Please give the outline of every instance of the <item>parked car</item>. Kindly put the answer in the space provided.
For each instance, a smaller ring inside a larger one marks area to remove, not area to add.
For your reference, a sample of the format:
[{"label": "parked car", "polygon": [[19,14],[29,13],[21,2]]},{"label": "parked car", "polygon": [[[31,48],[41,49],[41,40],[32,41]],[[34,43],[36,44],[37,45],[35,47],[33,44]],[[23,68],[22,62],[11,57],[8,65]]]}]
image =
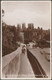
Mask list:
[{"label": "parked car", "polygon": [[26,45],[30,48],[33,48],[37,45],[33,42],[28,42],[30,43]]}]

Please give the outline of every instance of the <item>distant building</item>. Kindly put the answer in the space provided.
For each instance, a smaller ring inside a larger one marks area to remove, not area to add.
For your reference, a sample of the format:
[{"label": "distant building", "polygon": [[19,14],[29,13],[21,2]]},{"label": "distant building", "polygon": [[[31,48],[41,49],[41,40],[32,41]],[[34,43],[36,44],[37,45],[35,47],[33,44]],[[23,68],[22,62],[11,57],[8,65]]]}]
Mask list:
[{"label": "distant building", "polygon": [[28,29],[34,29],[34,24],[33,23],[29,23],[28,25]]},{"label": "distant building", "polygon": [[25,31],[26,30],[26,26],[24,22],[22,25],[22,31]]}]

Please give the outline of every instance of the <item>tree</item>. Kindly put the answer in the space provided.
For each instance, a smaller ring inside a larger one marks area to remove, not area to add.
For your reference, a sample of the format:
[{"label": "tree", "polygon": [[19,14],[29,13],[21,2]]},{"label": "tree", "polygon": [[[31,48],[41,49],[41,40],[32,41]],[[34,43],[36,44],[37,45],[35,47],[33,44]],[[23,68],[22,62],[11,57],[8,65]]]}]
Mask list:
[{"label": "tree", "polygon": [[2,9],[2,18],[4,15],[5,11]]},{"label": "tree", "polygon": [[10,27],[12,28],[10,29],[14,36],[13,38],[13,42],[16,43],[17,39],[17,31],[15,25]]},{"label": "tree", "polygon": [[40,27],[38,27],[38,30],[40,30]]},{"label": "tree", "polygon": [[50,41],[50,30],[47,30],[44,37],[47,41]]},{"label": "tree", "polygon": [[42,30],[43,30],[42,26],[41,29]]},{"label": "tree", "polygon": [[[7,25],[2,19],[2,56],[4,56],[11,53],[13,51],[17,49],[17,43],[16,45],[17,38],[16,40],[17,32],[16,27],[15,26]],[[2,11],[2,17],[4,17],[4,13],[5,13],[3,9]]]}]

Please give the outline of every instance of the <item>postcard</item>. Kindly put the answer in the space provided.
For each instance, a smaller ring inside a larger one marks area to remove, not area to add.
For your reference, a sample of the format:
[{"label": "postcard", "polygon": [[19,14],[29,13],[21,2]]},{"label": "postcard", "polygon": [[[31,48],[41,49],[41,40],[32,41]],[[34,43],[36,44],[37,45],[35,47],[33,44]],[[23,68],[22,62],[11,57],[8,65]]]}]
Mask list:
[{"label": "postcard", "polygon": [[4,79],[50,79],[51,77],[51,35],[50,37],[51,33],[51,1],[1,1],[1,78]]}]

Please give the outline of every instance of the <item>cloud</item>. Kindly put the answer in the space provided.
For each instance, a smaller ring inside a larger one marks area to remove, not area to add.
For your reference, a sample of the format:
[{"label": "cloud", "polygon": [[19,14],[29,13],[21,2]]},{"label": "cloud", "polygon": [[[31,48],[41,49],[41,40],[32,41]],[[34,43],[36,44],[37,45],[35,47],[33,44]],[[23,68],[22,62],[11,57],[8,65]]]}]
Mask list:
[{"label": "cloud", "polygon": [[[3,5],[5,12],[4,20],[7,24],[12,25],[17,25],[19,22],[20,24],[24,23],[28,24],[29,23],[34,23],[36,28],[37,27],[39,26],[44,28],[45,29],[51,28],[50,27],[50,15],[51,17],[50,12],[50,7],[47,3],[43,2],[45,3],[37,3],[39,2],[35,3],[36,2],[32,3],[34,2],[30,3],[27,2],[26,4],[25,2],[23,3],[22,3],[18,2],[20,3],[15,3],[15,6],[14,4],[13,6],[14,3],[10,3],[10,7],[8,3],[8,8],[6,2],[4,7],[4,5]],[[18,4],[18,5],[17,6],[17,4]],[[43,4],[43,5],[42,6],[42,4]],[[47,5],[46,6],[46,4],[47,4]]]},{"label": "cloud", "polygon": [[33,18],[35,18],[34,14],[35,15],[33,12],[31,12],[24,10],[16,10],[12,12],[5,13],[4,19],[6,23],[7,22],[9,24],[14,24],[26,22],[28,23],[29,22],[33,22],[32,19]]}]

